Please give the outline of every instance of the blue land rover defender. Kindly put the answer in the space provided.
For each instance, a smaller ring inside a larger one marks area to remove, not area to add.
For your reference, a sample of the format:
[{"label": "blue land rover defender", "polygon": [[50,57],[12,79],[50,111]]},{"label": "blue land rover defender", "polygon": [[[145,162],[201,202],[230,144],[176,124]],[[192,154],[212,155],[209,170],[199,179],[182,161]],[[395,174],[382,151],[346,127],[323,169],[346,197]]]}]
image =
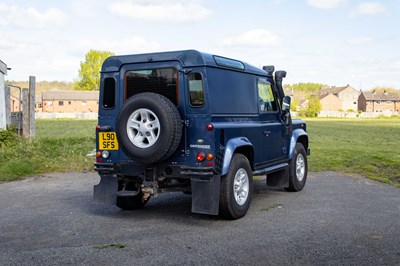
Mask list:
[{"label": "blue land rover defender", "polygon": [[96,128],[96,139],[97,147],[95,169],[100,175],[100,183],[94,186],[94,199],[104,202],[114,202],[120,209],[129,210],[142,208],[152,196],[162,192],[179,191],[192,195],[192,212],[215,215],[219,214],[229,219],[237,219],[245,215],[249,208],[253,189],[253,177],[266,175],[267,185],[282,187],[289,191],[301,191],[305,185],[307,176],[307,156],[310,151],[305,121],[292,120],[290,114],[290,97],[284,95],[282,80],[286,75],[285,71],[274,71],[274,66],[266,66],[260,69],[240,61],[192,50],[110,57],[102,64],[98,124]]}]

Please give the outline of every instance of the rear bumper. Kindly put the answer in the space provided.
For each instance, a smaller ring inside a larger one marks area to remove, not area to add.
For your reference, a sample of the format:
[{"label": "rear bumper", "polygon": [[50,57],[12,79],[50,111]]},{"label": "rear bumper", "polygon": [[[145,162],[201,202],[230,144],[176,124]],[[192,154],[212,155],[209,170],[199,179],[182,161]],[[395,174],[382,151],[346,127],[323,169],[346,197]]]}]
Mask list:
[{"label": "rear bumper", "polygon": [[161,164],[153,166],[148,166],[136,164],[128,163],[112,164],[114,163],[95,163],[95,168],[93,169],[101,175],[108,175],[113,174],[131,176],[145,176],[149,171],[153,175],[174,178],[189,178],[196,177],[202,179],[209,179],[216,174],[215,169],[212,167],[190,166],[186,165],[179,165]]}]

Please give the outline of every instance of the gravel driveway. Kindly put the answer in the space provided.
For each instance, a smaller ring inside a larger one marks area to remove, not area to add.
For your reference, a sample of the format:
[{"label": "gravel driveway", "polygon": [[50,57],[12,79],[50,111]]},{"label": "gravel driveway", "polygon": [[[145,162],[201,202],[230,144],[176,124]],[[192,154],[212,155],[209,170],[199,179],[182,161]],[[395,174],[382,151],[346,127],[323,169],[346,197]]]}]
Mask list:
[{"label": "gravel driveway", "polygon": [[92,187],[100,181],[96,173],[84,173],[50,174],[21,181],[0,184],[0,265],[110,265],[114,264],[131,265],[347,265],[400,265],[400,189],[358,177],[329,172],[325,173],[310,173],[305,189],[297,194],[265,187],[265,182],[258,182],[250,210],[244,218],[234,221],[221,220],[217,217],[192,214],[190,210],[191,197],[180,193],[164,194],[151,199],[144,209],[136,211],[122,211],[115,207],[92,202]]}]

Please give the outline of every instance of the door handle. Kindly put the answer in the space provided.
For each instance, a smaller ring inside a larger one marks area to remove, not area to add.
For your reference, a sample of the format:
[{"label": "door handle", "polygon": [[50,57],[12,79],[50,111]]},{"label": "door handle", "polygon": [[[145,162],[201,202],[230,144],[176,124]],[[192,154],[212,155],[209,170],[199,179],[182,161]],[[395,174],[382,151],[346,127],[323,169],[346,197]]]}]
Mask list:
[{"label": "door handle", "polygon": [[271,131],[265,131],[262,133],[266,136],[269,136],[271,133]]}]

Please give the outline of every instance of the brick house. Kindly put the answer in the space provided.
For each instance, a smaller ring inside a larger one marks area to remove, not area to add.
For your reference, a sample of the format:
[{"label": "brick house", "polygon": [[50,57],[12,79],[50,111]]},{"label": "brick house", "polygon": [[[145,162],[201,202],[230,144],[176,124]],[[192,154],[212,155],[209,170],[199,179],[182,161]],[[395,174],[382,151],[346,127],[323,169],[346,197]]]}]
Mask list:
[{"label": "brick house", "polygon": [[343,105],[343,101],[338,97],[330,93],[328,94],[319,95],[319,99],[321,104],[321,111],[337,111],[341,109]]},{"label": "brick house", "polygon": [[[342,87],[334,87],[336,86],[321,89],[318,93],[321,103],[322,111],[346,111],[351,110],[356,111],[358,108],[358,99],[361,92],[349,85]],[[331,94],[332,96],[327,97]]]},{"label": "brick house", "polygon": [[42,100],[42,96],[40,95],[35,95],[35,113],[40,112],[44,111],[43,110],[42,105],[43,105]]},{"label": "brick house", "polygon": [[[10,95],[10,111],[12,112],[16,112],[21,111],[20,108],[19,98],[14,96],[15,95]],[[21,105],[21,110],[22,108],[22,103]]]},{"label": "brick house", "polygon": [[53,112],[72,113],[76,113],[97,112],[98,108],[99,91],[46,91],[42,93],[42,112]]},{"label": "brick house", "polygon": [[365,112],[400,112],[400,96],[398,93],[390,92],[377,92],[373,91],[371,92],[362,92],[358,99],[358,110]]}]

